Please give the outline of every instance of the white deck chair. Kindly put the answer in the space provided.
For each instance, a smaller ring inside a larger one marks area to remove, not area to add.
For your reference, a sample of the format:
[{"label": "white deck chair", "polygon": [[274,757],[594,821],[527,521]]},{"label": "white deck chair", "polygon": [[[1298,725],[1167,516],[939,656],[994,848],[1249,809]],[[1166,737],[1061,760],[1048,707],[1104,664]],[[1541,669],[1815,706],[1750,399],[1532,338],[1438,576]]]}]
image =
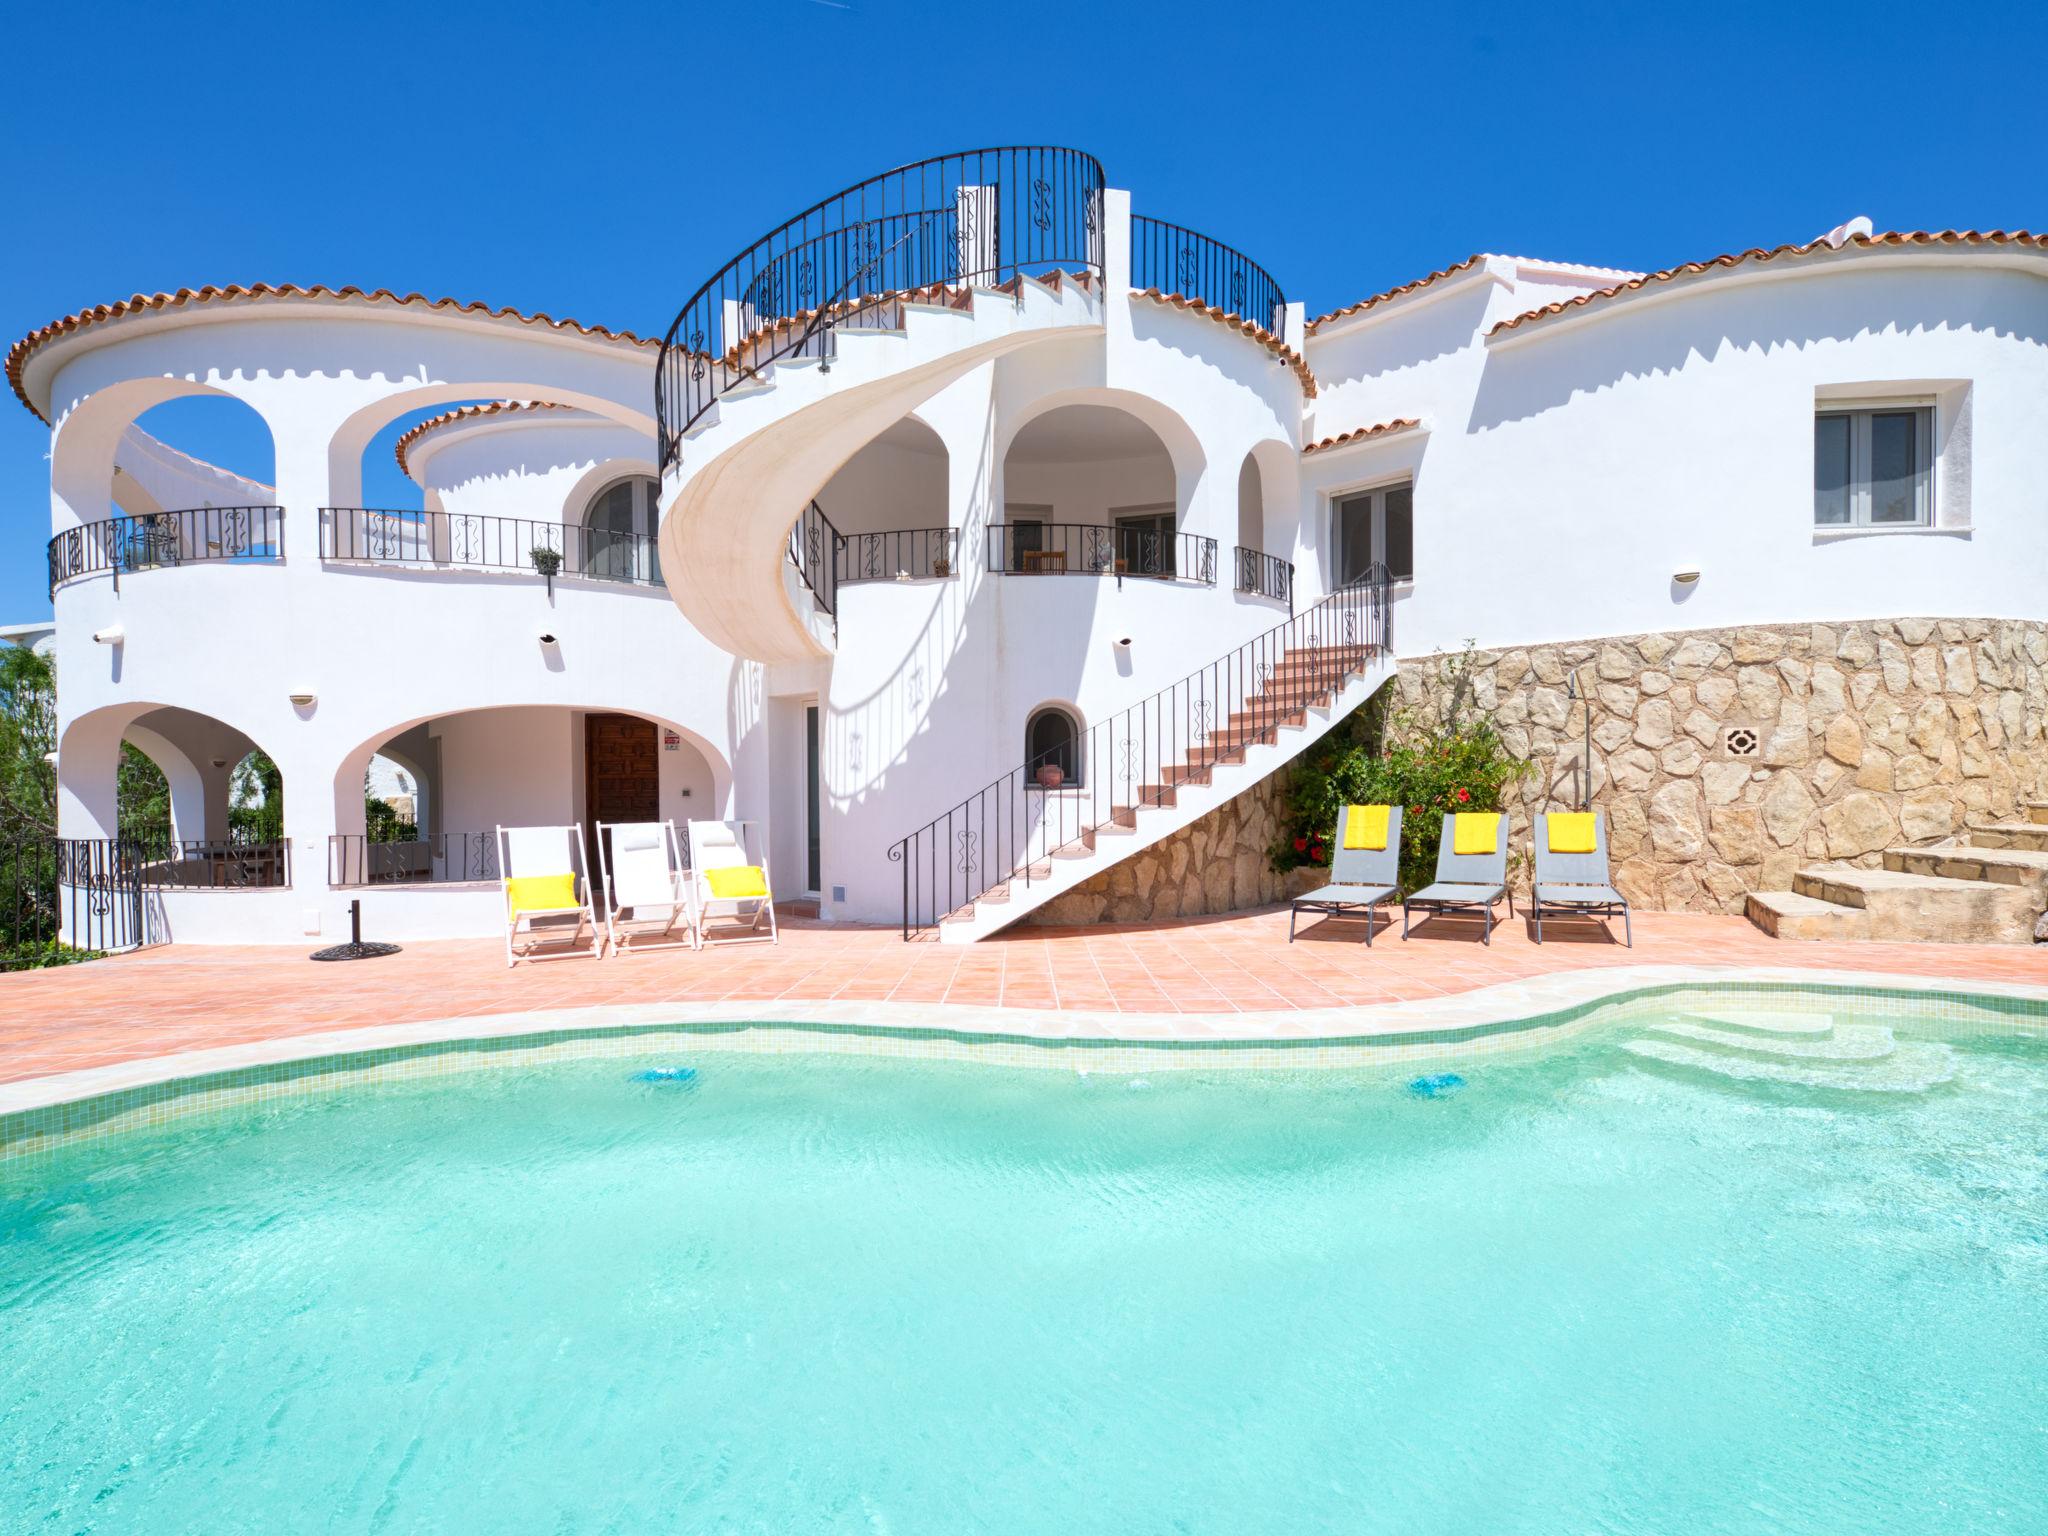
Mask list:
[{"label": "white deck chair", "polygon": [[[508,968],[522,958],[536,960],[578,957],[602,958],[604,949],[592,900],[582,826],[510,827],[500,825],[495,829],[505,911]],[[587,951],[581,947],[586,927],[591,941]],[[522,928],[527,936],[524,948],[518,944]],[[561,920],[574,917],[573,928]]]},{"label": "white deck chair", "polygon": [[693,945],[685,880],[688,876],[673,821],[624,823],[596,823],[602,886],[605,893],[606,927],[614,956],[630,947],[636,951]]},{"label": "white deck chair", "polygon": [[[761,940],[778,942],[772,890],[765,853],[756,864],[747,861],[746,834],[757,824],[746,821],[692,821],[688,823],[692,934],[695,944]],[[714,935],[707,930],[709,921],[726,918],[736,925]],[[759,932],[765,917],[767,933]]]}]

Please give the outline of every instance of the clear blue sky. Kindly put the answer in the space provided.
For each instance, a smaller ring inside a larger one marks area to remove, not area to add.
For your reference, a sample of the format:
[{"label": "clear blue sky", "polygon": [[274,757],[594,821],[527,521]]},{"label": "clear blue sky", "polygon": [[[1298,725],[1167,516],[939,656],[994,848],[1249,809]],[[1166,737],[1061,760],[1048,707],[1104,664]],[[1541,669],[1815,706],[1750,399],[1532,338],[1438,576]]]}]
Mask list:
[{"label": "clear blue sky", "polygon": [[[0,55],[10,59],[0,132],[0,330],[8,341],[61,314],[140,291],[257,280],[417,289],[660,334],[682,300],[733,253],[807,203],[892,164],[987,143],[1061,143],[1091,150],[1138,207],[1246,249],[1315,314],[1486,249],[1640,269],[1813,236],[1859,212],[1883,227],[2048,227],[2048,161],[2038,107],[2048,68],[2048,22],[2040,5],[1810,4],[1315,6],[1284,4],[926,6],[905,0],[736,0],[734,4],[318,6],[11,5],[0,25]],[[46,615],[47,431],[12,399],[0,401],[0,621]],[[267,471],[267,441],[197,418],[172,441],[234,468]],[[419,504],[379,450],[365,495],[382,505]]]}]

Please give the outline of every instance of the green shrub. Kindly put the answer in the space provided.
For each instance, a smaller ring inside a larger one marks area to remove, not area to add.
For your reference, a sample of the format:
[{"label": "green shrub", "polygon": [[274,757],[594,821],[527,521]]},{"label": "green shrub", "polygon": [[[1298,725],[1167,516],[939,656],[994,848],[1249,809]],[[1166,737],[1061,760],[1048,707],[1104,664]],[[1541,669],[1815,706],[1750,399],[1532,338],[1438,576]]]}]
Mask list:
[{"label": "green shrub", "polygon": [[1332,835],[1345,805],[1386,803],[1403,809],[1400,870],[1403,890],[1415,890],[1433,879],[1443,814],[1505,810],[1507,790],[1533,768],[1509,755],[1490,717],[1473,706],[1469,685],[1472,647],[1440,662],[1436,682],[1415,706],[1394,705],[1390,684],[1295,763],[1284,795],[1282,836],[1270,854],[1275,870],[1328,863]]}]

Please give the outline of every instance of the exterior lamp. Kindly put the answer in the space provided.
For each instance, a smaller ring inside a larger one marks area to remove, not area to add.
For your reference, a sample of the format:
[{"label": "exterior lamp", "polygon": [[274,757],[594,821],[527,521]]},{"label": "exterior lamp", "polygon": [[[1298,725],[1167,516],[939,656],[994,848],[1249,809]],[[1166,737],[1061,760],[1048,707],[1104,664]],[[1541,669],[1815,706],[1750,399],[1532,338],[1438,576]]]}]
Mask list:
[{"label": "exterior lamp", "polygon": [[313,691],[307,690],[293,692],[289,694],[290,701],[296,708],[308,708],[316,704],[317,696]]}]

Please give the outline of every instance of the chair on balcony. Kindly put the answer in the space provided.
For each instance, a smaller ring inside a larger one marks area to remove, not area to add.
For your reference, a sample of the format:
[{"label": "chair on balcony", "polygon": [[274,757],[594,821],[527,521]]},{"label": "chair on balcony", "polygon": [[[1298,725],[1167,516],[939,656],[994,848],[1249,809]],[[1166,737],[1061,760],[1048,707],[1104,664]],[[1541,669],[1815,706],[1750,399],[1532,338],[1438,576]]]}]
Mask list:
[{"label": "chair on balcony", "polygon": [[1366,920],[1366,944],[1371,946],[1375,924],[1375,908],[1397,895],[1402,811],[1399,807],[1348,805],[1340,815],[1331,865],[1331,882],[1292,901],[1288,941],[1294,942],[1296,919],[1305,910],[1333,918],[1363,915]]},{"label": "chair on balcony", "polygon": [[1534,819],[1534,866],[1531,903],[1536,943],[1542,943],[1542,921],[1546,911],[1554,918],[1563,915],[1608,919],[1619,914],[1624,922],[1625,945],[1632,948],[1632,926],[1628,901],[1612,884],[1603,812],[1588,812],[1538,814]]},{"label": "chair on balcony", "polygon": [[[772,891],[765,853],[757,863],[748,863],[746,840],[750,828],[758,841],[758,824],[747,821],[692,821],[688,823],[691,908],[690,918],[694,945],[700,949],[706,942],[778,941]],[[727,925],[714,930],[713,921]],[[767,932],[760,932],[764,920]]]},{"label": "chair on balcony", "polygon": [[596,823],[607,932],[612,953],[691,946],[690,899],[683,886],[689,876],[673,821],[629,823]]},{"label": "chair on balcony", "polygon": [[1505,881],[1508,846],[1507,816],[1503,813],[1457,813],[1444,815],[1434,882],[1407,897],[1403,905],[1403,939],[1408,938],[1410,913],[1417,911],[1432,915],[1474,911],[1483,917],[1482,941],[1490,945],[1495,905],[1505,897],[1512,918],[1512,896]]},{"label": "chair on balcony", "polygon": [[[496,835],[501,884],[506,904],[506,946],[509,968],[522,958],[536,960],[578,957],[602,958],[604,949],[591,896],[587,856],[581,826],[511,827],[497,826]],[[582,946],[587,931],[590,946]]]}]

